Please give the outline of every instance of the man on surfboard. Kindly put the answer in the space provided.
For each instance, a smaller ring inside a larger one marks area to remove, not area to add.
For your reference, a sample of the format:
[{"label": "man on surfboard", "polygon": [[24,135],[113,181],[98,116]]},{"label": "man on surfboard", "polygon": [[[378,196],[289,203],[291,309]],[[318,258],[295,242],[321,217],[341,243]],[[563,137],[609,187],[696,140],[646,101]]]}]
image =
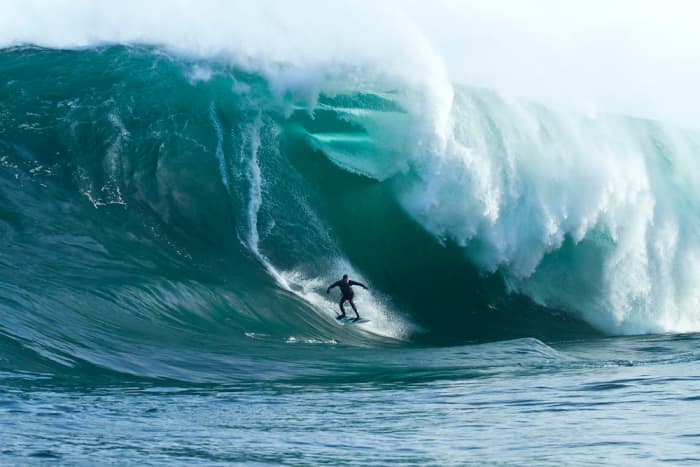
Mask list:
[{"label": "man on surfboard", "polygon": [[344,274],[341,280],[338,281],[329,286],[327,290],[327,295],[333,287],[339,287],[342,293],[342,296],[340,300],[339,305],[341,311],[341,315],[335,318],[339,320],[345,318],[344,302],[348,301],[357,316],[352,321],[359,321],[360,316],[353,302],[354,293],[351,286],[356,285],[360,286],[367,290],[367,287],[363,284],[355,281],[349,280],[348,275]]}]

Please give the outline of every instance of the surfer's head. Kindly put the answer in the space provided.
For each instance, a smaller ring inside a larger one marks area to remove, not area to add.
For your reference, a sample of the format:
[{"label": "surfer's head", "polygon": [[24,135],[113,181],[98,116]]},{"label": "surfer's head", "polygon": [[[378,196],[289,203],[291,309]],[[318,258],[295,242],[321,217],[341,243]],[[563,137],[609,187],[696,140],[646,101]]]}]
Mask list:
[{"label": "surfer's head", "polygon": [[348,275],[346,274],[345,273],[342,277],[342,279],[344,282],[348,282]]}]

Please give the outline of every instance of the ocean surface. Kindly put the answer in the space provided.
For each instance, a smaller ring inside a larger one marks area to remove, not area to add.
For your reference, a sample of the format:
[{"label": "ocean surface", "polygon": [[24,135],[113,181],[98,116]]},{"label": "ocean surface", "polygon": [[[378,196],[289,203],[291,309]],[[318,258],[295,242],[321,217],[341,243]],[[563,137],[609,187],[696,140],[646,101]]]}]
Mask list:
[{"label": "ocean surface", "polygon": [[[700,132],[655,120],[610,113],[592,115],[507,96],[488,88],[452,83],[443,69],[419,78],[391,66],[343,55],[317,62],[305,56],[290,59],[284,50],[222,50],[201,30],[195,50],[179,44],[177,35],[124,37],[103,25],[102,36],[73,37],[73,29],[0,40],[0,464],[254,464],[603,465],[688,464],[700,461],[700,288]],[[356,291],[355,303],[368,324],[343,324],[336,321],[338,291],[324,291],[344,273],[369,286]]]}]

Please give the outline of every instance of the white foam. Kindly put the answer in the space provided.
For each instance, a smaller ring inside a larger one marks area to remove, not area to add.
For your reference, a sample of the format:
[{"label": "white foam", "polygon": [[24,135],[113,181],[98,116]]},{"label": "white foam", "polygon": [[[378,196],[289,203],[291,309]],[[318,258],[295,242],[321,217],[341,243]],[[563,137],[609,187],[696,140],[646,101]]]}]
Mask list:
[{"label": "white foam", "polygon": [[[598,327],[614,333],[628,333],[700,330],[698,259],[700,255],[700,190],[691,180],[698,180],[700,170],[691,160],[700,146],[698,135],[682,133],[667,127],[618,118],[589,119],[545,110],[511,100],[465,94],[455,107],[452,133],[443,153],[417,151],[412,162],[416,175],[399,184],[398,196],[406,210],[437,237],[465,246],[465,254],[485,271],[501,271],[513,290],[525,293],[544,304],[574,311]],[[566,239],[577,245],[572,253],[551,256],[563,247]]]}]

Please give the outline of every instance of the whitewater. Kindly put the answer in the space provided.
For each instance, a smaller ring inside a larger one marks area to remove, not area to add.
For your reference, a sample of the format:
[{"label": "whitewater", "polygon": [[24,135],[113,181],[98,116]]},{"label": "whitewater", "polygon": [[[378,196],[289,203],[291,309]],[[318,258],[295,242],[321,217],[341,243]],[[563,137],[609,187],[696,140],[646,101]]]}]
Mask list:
[{"label": "whitewater", "polygon": [[[697,434],[693,418],[700,323],[700,168],[700,133],[692,85],[700,70],[689,57],[700,43],[690,13],[699,11],[692,2],[562,5],[557,2],[439,2],[431,8],[419,2],[151,2],[6,2],[0,17],[0,312],[0,459],[7,464],[181,463],[346,464],[591,464],[686,463],[696,460]],[[325,290],[343,274],[369,285],[354,300],[367,324],[337,323],[338,297]]]}]

